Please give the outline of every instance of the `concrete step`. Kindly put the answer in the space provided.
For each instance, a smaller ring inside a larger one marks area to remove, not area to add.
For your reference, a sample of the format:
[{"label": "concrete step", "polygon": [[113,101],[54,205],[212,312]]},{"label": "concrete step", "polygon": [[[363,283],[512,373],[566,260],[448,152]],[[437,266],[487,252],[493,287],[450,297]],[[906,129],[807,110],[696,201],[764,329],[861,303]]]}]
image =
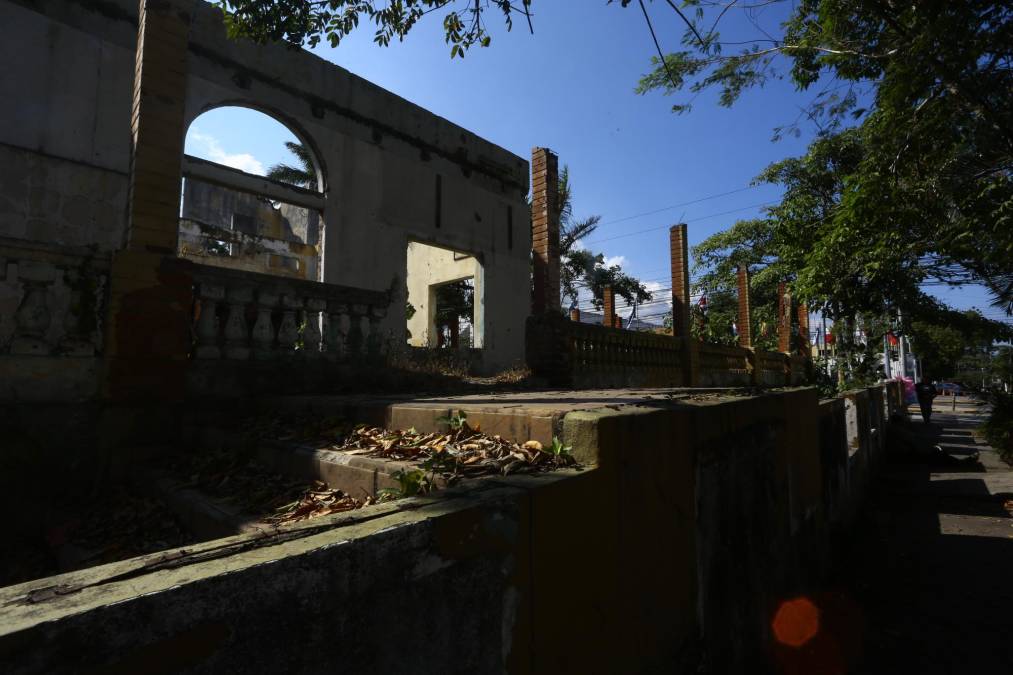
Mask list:
[{"label": "concrete step", "polygon": [[366,457],[306,444],[265,440],[258,444],[255,455],[259,463],[277,472],[299,479],[324,481],[331,489],[339,489],[352,496],[361,499],[369,496],[377,497],[380,490],[398,487],[398,482],[392,475],[399,470],[416,468],[413,464],[377,458]]},{"label": "concrete step", "polygon": [[266,533],[276,531],[275,526],[258,522],[255,517],[244,513],[238,508],[203,492],[159,470],[146,469],[135,472],[134,477],[136,483],[154,497],[163,501],[176,515],[193,535],[196,542],[201,542],[239,534]]}]

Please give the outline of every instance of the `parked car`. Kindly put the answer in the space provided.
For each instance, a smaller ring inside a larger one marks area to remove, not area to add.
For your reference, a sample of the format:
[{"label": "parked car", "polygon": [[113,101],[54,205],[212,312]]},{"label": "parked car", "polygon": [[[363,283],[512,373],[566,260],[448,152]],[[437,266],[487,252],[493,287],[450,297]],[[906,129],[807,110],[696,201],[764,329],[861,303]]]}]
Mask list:
[{"label": "parked car", "polygon": [[953,395],[961,395],[964,393],[964,389],[960,384],[948,382],[936,383],[935,386],[937,390],[940,394]]}]

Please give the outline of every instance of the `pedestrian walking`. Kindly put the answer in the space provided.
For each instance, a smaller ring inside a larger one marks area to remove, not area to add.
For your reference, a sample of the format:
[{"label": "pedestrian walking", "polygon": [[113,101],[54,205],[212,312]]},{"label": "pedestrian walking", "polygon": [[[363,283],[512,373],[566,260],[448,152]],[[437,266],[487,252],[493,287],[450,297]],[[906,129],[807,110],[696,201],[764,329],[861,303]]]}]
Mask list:
[{"label": "pedestrian walking", "polygon": [[933,400],[937,395],[937,391],[934,385],[924,376],[922,380],[915,388],[917,399],[921,410],[921,414],[925,423],[929,423],[932,411]]}]

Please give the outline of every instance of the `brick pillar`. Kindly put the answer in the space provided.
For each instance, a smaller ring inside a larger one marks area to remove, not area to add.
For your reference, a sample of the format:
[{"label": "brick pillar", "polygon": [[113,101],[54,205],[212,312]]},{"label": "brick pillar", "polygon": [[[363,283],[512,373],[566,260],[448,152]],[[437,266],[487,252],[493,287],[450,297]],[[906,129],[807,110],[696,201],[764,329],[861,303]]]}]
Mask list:
[{"label": "brick pillar", "polygon": [[192,289],[190,278],[172,269],[171,262],[176,256],[182,158],[184,142],[184,115],[188,40],[194,0],[140,0],[131,115],[131,147],[129,185],[128,228],[125,249],[117,252],[113,260],[106,325],[106,355],[110,360],[106,393],[111,399],[140,399],[177,400],[182,397],[186,358],[189,350]]},{"label": "brick pillar", "polygon": [[684,385],[691,387],[696,386],[699,380],[698,375],[699,350],[697,340],[692,339],[691,332],[689,262],[687,224],[678,224],[670,227],[670,250],[672,297],[672,324],[673,336],[683,338],[684,354]]},{"label": "brick pillar", "polygon": [[751,321],[752,317],[749,290],[749,274],[747,266],[741,265],[737,269],[738,291],[738,316],[737,321],[739,337],[739,345],[747,348],[752,347],[751,332]]},{"label": "brick pillar", "polygon": [[603,325],[606,327],[617,327],[615,323],[615,293],[611,286],[605,286],[603,293]]},{"label": "brick pillar", "polygon": [[677,337],[688,337],[690,333],[690,293],[687,228],[687,224],[679,224],[670,227],[670,253],[672,296],[672,321],[673,335]]},{"label": "brick pillar", "polygon": [[797,311],[798,318],[799,332],[802,339],[802,354],[808,357],[811,357],[811,348],[809,340],[809,315],[807,303],[799,303]]},{"label": "brick pillar", "polygon": [[131,250],[176,255],[181,181],[181,166],[184,143],[184,117],[187,47],[193,0],[141,0],[131,116],[132,147],[129,192],[129,226],[127,246]]},{"label": "brick pillar", "polygon": [[532,152],[532,221],[533,285],[532,314],[556,313],[560,312],[560,232],[558,194],[558,157],[547,148],[534,148]]},{"label": "brick pillar", "polygon": [[789,352],[790,346],[791,324],[791,298],[785,282],[780,282],[778,286],[778,320],[777,324],[778,338],[778,351],[785,353]]},{"label": "brick pillar", "polygon": [[577,307],[570,308],[569,314],[570,320],[574,322],[580,322],[580,311]]}]

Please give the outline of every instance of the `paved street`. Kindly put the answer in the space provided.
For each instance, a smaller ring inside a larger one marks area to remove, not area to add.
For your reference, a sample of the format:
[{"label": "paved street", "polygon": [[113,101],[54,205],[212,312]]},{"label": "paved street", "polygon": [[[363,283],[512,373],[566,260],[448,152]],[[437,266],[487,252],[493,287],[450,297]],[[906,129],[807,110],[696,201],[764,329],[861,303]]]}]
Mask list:
[{"label": "paved street", "polygon": [[919,415],[912,413],[911,432],[928,444],[934,444],[955,457],[967,458],[966,463],[895,461],[885,466],[859,527],[859,536],[839,572],[838,587],[859,605],[853,616],[861,625],[863,638],[851,646],[849,673],[1013,673],[1013,642],[1011,616],[1013,609],[1013,520],[1004,504],[1013,497],[1013,471],[972,432],[983,421],[983,411],[968,400],[958,398],[956,410],[951,410],[951,399],[939,397],[930,424],[923,424]]}]

